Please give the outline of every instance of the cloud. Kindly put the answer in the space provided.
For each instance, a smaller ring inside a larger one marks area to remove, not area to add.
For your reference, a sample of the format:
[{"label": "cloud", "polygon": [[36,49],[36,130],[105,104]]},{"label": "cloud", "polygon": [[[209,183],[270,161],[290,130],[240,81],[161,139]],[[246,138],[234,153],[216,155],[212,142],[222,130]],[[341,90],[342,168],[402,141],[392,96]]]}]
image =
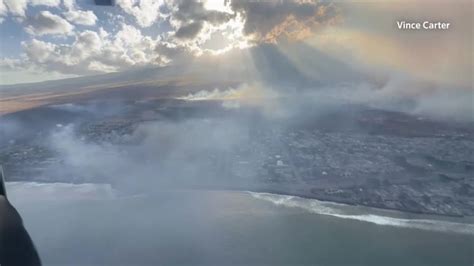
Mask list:
[{"label": "cloud", "polygon": [[44,71],[54,71],[65,74],[80,74],[84,75],[88,74],[121,71],[136,67],[155,65],[159,65],[163,64],[165,59],[156,52],[156,45],[159,39],[153,39],[149,36],[145,36],[136,28],[130,25],[122,24],[121,29],[114,35],[109,34],[101,28],[97,31],[87,30],[74,35],[75,39],[72,44],[57,44],[36,39],[23,43],[23,48],[25,52],[25,63],[31,66]]},{"label": "cloud", "polygon": [[4,0],[0,0],[0,25],[3,22],[4,18],[6,15],[8,11],[7,7],[4,2]]},{"label": "cloud", "polygon": [[71,10],[65,13],[64,14],[64,15],[68,21],[69,21],[76,24],[90,26],[95,25],[97,18],[93,11],[87,10],[89,11],[75,10]]},{"label": "cloud", "polygon": [[57,34],[70,35],[75,27],[61,17],[52,13],[48,11],[42,11],[35,16],[27,18],[27,22],[28,26],[27,25],[26,30],[29,34],[36,35]]},{"label": "cloud", "polygon": [[203,23],[201,22],[195,22],[183,26],[178,29],[175,34],[176,37],[182,39],[194,39],[199,33],[202,29],[203,27]]},{"label": "cloud", "polygon": [[223,0],[221,5],[210,4],[206,1],[194,1],[196,0],[182,1],[168,1],[162,8],[163,15],[172,30],[162,34],[162,42],[157,47],[157,51],[160,50],[162,54],[166,56],[169,61],[180,60],[190,56],[194,57],[209,53],[219,53],[230,50],[235,47],[245,47],[245,38],[241,35],[242,29],[242,17],[233,13]]},{"label": "cloud", "polygon": [[[61,7],[65,12],[60,14],[51,9],[26,19],[26,30],[37,40],[42,40],[55,47],[53,53],[35,56],[25,50],[26,57],[16,55],[3,61],[3,67],[14,68],[30,64],[45,71],[51,70],[82,75],[125,70],[136,67],[152,66],[195,61],[193,57],[227,53],[235,48],[246,48],[250,46],[259,46],[264,43],[277,43],[277,51],[285,52],[281,67],[271,66],[282,71],[276,72],[259,67],[255,72],[266,78],[267,72],[270,79],[282,81],[290,75],[287,70],[295,70],[317,79],[333,76],[339,81],[341,70],[325,59],[333,57],[383,83],[391,73],[405,72],[423,80],[457,86],[470,86],[472,82],[472,34],[466,34],[470,29],[472,12],[464,3],[471,5],[470,1],[460,0],[459,5],[449,5],[440,2],[427,6],[421,0],[400,7],[391,1],[375,4],[356,2],[297,0],[275,1],[247,1],[235,0],[209,1],[185,0],[117,0],[118,7],[103,12],[81,9],[85,7],[72,0],[63,0]],[[418,16],[442,18],[453,23],[452,30],[444,32],[405,34],[393,29],[394,20],[404,14],[414,19]],[[26,7],[36,5],[51,6],[59,0],[0,0],[0,22],[5,15],[23,14]],[[294,47],[301,42],[328,56],[321,59],[309,56]],[[90,26],[90,32],[72,32],[83,29],[75,24]],[[274,53],[263,54],[263,59],[274,62]],[[39,36],[55,34],[54,38],[43,39]],[[99,29],[96,24],[105,27],[109,33]],[[252,63],[259,63],[262,59],[254,57]],[[68,34],[69,38],[56,38],[62,34]],[[329,74],[317,77],[318,71]],[[92,46],[82,45],[90,42],[94,38]],[[31,41],[25,41],[33,46],[39,45]],[[97,16],[106,18],[98,22]],[[27,49],[39,48],[23,45]],[[227,65],[234,64],[231,60]]]},{"label": "cloud", "polygon": [[188,46],[182,43],[177,43],[169,41],[164,40],[157,42],[155,48],[155,52],[163,56],[165,63],[169,63],[173,61],[189,60],[189,58],[195,57],[195,52]]},{"label": "cloud", "polygon": [[[61,7],[66,11],[62,15],[54,14],[50,11],[41,11],[35,16],[26,18],[26,31],[36,38],[33,40],[24,42],[25,55],[23,65],[32,64],[32,68],[45,71],[57,71],[61,73],[84,75],[101,72],[120,71],[139,66],[162,65],[177,59],[182,60],[209,52],[209,48],[203,48],[202,44],[212,39],[214,47],[222,51],[232,48],[234,44],[241,46],[243,40],[236,37],[242,29],[236,18],[229,10],[207,10],[203,2],[197,1],[117,1],[118,6],[122,8],[118,14],[122,11],[132,16],[137,22],[138,26],[126,24],[130,17],[125,17],[121,20],[113,22],[117,25],[113,29],[107,28],[113,34],[106,36],[99,36],[99,42],[94,42],[94,46],[88,47],[81,45],[87,36],[92,37],[89,32],[73,32],[77,28],[72,24],[90,26],[94,26],[97,22],[97,17],[92,10],[84,10],[73,0],[63,0]],[[170,30],[159,33],[157,37],[151,37],[142,32],[141,28],[151,26],[161,18],[166,19]],[[71,43],[69,38],[63,42],[59,39],[41,41],[37,37],[45,35],[67,35],[75,37],[75,41]],[[47,47],[54,49],[42,55],[34,55],[31,51]],[[38,4],[42,1],[27,0],[25,8],[30,4]],[[56,0],[44,0],[43,5],[51,5]],[[93,29],[92,32],[100,33],[98,29]],[[222,36],[221,40],[214,37],[218,35]],[[9,66],[13,66],[10,61]]]},{"label": "cloud", "polygon": [[90,62],[87,68],[92,71],[100,72],[104,73],[117,72],[118,70],[118,68],[114,66],[104,64],[104,63],[97,61],[93,61],[91,62]]},{"label": "cloud", "polygon": [[274,43],[283,38],[293,40],[297,40],[306,38],[312,35],[322,27],[328,25],[337,23],[341,19],[339,11],[335,5],[328,2],[292,0],[284,1],[253,1],[231,0],[231,7],[233,11],[242,14],[245,18],[244,33],[252,38],[255,42],[269,42]]},{"label": "cloud", "polygon": [[14,16],[25,17],[25,13],[28,3],[28,1],[26,0],[3,0],[7,7],[9,12]]},{"label": "cloud", "polygon": [[37,6],[45,6],[54,7],[59,5],[61,1],[62,0],[2,0],[0,3],[0,11],[1,9],[2,4],[3,4],[7,7],[9,12],[14,16],[18,17],[23,18],[25,17],[26,13],[25,14],[28,5]]},{"label": "cloud", "polygon": [[75,0],[63,0],[63,4],[68,10],[73,9],[76,7]]},{"label": "cloud", "polygon": [[91,10],[81,10],[74,0],[63,0],[63,4],[67,11],[65,12],[64,13],[65,18],[69,21],[75,24],[88,26],[92,26],[96,24],[97,18],[96,14]]},{"label": "cloud", "polygon": [[204,2],[199,2],[195,0],[181,0],[177,1],[176,5],[172,14],[172,18],[177,21],[184,23],[190,21],[200,21],[207,22],[214,25],[218,25],[226,22],[234,16],[231,13],[214,10],[209,10],[205,8]]},{"label": "cloud", "polygon": [[62,0],[29,0],[29,3],[34,6],[42,5],[51,7],[55,6],[60,5],[61,1]]},{"label": "cloud", "polygon": [[0,58],[0,69],[3,70],[11,70],[20,69],[24,67],[23,61],[19,59],[6,58],[2,58],[1,60]]},{"label": "cloud", "polygon": [[55,54],[56,46],[54,44],[41,41],[34,39],[29,43],[25,45],[24,46],[25,52],[29,59],[41,64],[41,63],[45,63],[51,60],[51,57]]},{"label": "cloud", "polygon": [[185,1],[177,1],[174,6],[171,7],[172,11],[169,18],[171,25],[176,29],[175,36],[180,39],[184,39],[191,40],[195,39],[206,25],[208,30],[205,38],[201,38],[200,42],[209,39],[209,35],[213,32],[212,26],[218,26],[224,24],[235,16],[231,13],[214,10],[210,10],[206,9],[204,3],[193,0],[187,0]]},{"label": "cloud", "polygon": [[117,0],[116,3],[119,6],[128,14],[133,16],[140,27],[148,27],[152,25],[161,17],[160,12],[160,7],[164,4],[164,0]]}]

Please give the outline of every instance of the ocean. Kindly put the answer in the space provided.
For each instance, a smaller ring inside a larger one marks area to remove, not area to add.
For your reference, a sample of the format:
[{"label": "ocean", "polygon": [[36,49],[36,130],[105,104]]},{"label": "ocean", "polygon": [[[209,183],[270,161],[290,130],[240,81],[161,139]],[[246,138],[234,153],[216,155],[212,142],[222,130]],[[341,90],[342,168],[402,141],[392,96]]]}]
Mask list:
[{"label": "ocean", "polygon": [[26,226],[34,240],[45,265],[277,265],[465,265],[473,266],[474,261],[474,222],[472,217],[460,218],[421,215],[325,202],[291,196],[249,192],[188,190],[158,191],[152,195],[122,196],[107,185],[85,184],[81,185],[63,184],[7,183],[10,199],[22,215]]}]

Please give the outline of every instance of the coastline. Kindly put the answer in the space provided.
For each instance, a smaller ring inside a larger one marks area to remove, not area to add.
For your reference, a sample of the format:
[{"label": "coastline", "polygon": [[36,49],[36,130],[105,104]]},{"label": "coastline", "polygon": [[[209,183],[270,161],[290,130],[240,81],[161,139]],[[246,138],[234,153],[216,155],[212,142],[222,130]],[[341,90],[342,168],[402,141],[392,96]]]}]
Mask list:
[{"label": "coastline", "polygon": [[[283,196],[292,196],[301,198],[306,199],[336,204],[342,204],[355,207],[359,207],[370,208],[382,211],[392,211],[418,215],[426,215],[442,217],[451,218],[461,218],[474,219],[474,216],[466,215],[459,215],[440,212],[436,212],[422,211],[423,210],[416,211],[409,209],[398,208],[394,208],[387,206],[382,205],[360,204],[355,202],[334,197],[328,197],[320,196],[313,194],[309,191],[309,192],[299,190],[287,191],[281,189],[269,188],[264,188],[248,189],[241,187],[237,188],[225,188],[225,190],[241,192],[262,193],[266,193],[278,195]],[[212,188],[218,190],[220,189],[214,188]]]},{"label": "coastline", "polygon": [[[164,190],[198,190],[221,191],[246,192],[253,193],[265,193],[283,196],[289,196],[303,198],[301,199],[315,200],[332,204],[341,204],[354,207],[370,208],[376,210],[390,212],[390,211],[416,215],[425,215],[449,218],[461,218],[472,219],[474,224],[474,216],[468,215],[459,215],[450,213],[426,211],[392,207],[381,204],[376,205],[370,204],[362,204],[346,199],[335,197],[326,197],[322,195],[312,193],[312,191],[299,188],[291,187],[288,190],[261,186],[253,186],[253,187],[242,185],[213,185],[205,184],[205,185],[178,187],[165,187]],[[92,182],[88,183],[74,182],[56,182],[23,180],[25,181],[17,181],[7,182],[7,187],[13,185],[17,185],[22,183],[27,184],[39,185],[39,186],[48,184],[64,186],[68,187],[73,186],[100,186],[102,191],[109,190],[108,193],[109,197],[112,190],[127,195],[128,191],[123,191],[112,184],[108,183],[98,183]],[[144,192],[144,194],[148,194],[148,192]]]},{"label": "coastline", "polygon": [[[85,184],[14,182],[6,185],[11,188],[12,201],[19,206],[30,206],[31,202],[52,206],[65,206],[91,202],[98,204],[129,204],[135,202],[134,204],[142,204],[160,202],[164,199],[184,199],[189,197],[211,197],[217,199],[234,199],[229,202],[237,202],[241,200],[255,199],[263,204],[266,202],[276,206],[293,209],[298,209],[302,211],[290,212],[296,214],[315,214],[377,225],[447,233],[451,233],[474,236],[474,217],[457,217],[440,215],[412,213],[399,210],[394,210],[330,201],[325,201],[293,194],[283,193],[270,193],[269,191],[257,190],[224,189],[214,188],[170,188],[143,194],[123,194],[113,189],[110,185],[89,183]],[[219,201],[213,208],[217,208],[229,200]]]},{"label": "coastline", "polygon": [[248,193],[253,197],[260,200],[266,201],[278,206],[301,209],[315,214],[369,223],[382,226],[388,226],[421,230],[442,232],[443,233],[452,233],[464,235],[474,236],[474,221],[468,217],[452,217],[418,214],[414,215],[406,212],[392,210],[380,209],[371,207],[348,205],[341,203],[337,203],[286,195],[266,193],[249,192]]}]

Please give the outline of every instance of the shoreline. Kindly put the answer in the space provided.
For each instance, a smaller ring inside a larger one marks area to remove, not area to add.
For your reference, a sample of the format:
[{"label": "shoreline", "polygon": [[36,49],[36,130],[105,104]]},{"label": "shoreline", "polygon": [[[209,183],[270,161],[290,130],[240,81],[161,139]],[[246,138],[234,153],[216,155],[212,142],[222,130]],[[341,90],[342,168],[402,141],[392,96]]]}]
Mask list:
[{"label": "shoreline", "polygon": [[[186,189],[195,190],[224,191],[259,193],[265,193],[283,196],[290,196],[302,198],[304,199],[315,200],[327,203],[340,204],[353,207],[358,207],[369,208],[381,211],[391,211],[409,214],[435,216],[447,218],[465,218],[467,219],[474,218],[474,216],[464,215],[459,215],[440,212],[418,211],[400,208],[392,208],[388,206],[365,204],[359,204],[355,202],[334,197],[325,197],[320,195],[316,195],[309,191],[296,190],[292,188],[288,191],[282,189],[255,187],[251,188],[247,186],[237,185],[228,185],[220,186],[216,185],[212,186],[204,185],[202,186],[194,186],[177,188],[173,187],[167,187],[164,189],[176,190],[188,190]],[[14,181],[6,182],[6,184],[10,183],[15,184],[21,183],[42,184],[56,184],[79,185],[110,185],[111,188],[121,193],[128,194],[125,192],[113,186],[115,185],[108,183],[101,183],[89,182],[85,183],[77,182],[56,182],[40,181],[42,182],[26,180],[16,180]]]},{"label": "shoreline", "polygon": [[260,191],[251,191],[249,192],[266,193],[275,194],[279,195],[294,196],[306,199],[312,199],[324,202],[342,204],[353,206],[367,207],[381,210],[390,211],[395,211],[413,214],[426,215],[434,215],[448,217],[457,218],[461,218],[472,217],[470,216],[443,213],[439,212],[435,212],[415,211],[407,209],[384,207],[372,205],[365,205],[356,203],[348,200],[338,199],[327,197],[310,196],[304,193],[293,193],[289,194],[284,192],[282,192],[275,190],[262,190]]},{"label": "shoreline", "polygon": [[[165,198],[185,199],[191,197],[210,197],[216,200],[237,197],[238,199],[255,200],[257,204],[270,204],[280,208],[299,209],[295,214],[308,215],[320,215],[358,222],[368,223],[380,226],[388,226],[466,235],[474,235],[474,217],[468,216],[458,217],[428,214],[416,214],[399,210],[386,209],[329,201],[325,201],[301,195],[281,193],[272,193],[262,190],[252,190],[209,188],[169,188],[146,194],[121,194],[118,190],[104,191],[103,187],[109,185],[88,183],[79,185],[59,183],[15,182],[17,183],[8,185],[17,188],[12,190],[12,200],[21,206],[31,206],[32,201],[36,204],[54,204],[50,206],[60,206],[64,203],[68,206],[76,206],[76,204],[83,204],[88,205],[92,202],[110,202],[110,204],[126,204],[133,202],[140,204],[147,204]],[[43,187],[39,191],[36,187]]]},{"label": "shoreline", "polygon": [[301,191],[291,191],[291,192],[278,189],[263,188],[251,189],[243,187],[239,187],[215,188],[214,187],[209,189],[218,190],[224,190],[240,192],[262,193],[266,193],[278,195],[283,196],[290,196],[299,197],[305,199],[316,200],[328,203],[341,204],[354,207],[359,207],[376,209],[382,211],[392,211],[410,214],[419,215],[423,215],[436,216],[448,218],[474,218],[474,216],[450,214],[441,212],[435,212],[415,211],[407,209],[399,208],[392,208],[388,207],[378,206],[367,204],[360,204],[347,200],[333,198],[327,197],[319,197],[315,195],[310,194],[311,192],[306,193]]}]

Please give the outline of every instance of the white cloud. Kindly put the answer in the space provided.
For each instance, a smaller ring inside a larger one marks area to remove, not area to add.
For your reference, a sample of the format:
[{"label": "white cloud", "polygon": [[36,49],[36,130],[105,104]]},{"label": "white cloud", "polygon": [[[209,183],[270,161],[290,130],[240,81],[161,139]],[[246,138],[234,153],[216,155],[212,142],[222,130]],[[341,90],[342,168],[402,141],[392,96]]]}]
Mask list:
[{"label": "white cloud", "polygon": [[75,7],[75,0],[63,0],[63,4],[68,10],[76,8]]},{"label": "white cloud", "polygon": [[[9,12],[14,16],[24,18],[26,14],[26,10],[28,5],[39,6],[47,6],[52,7],[57,6],[60,4],[61,0],[2,0],[2,3],[0,3],[0,10],[1,10],[2,6],[2,4],[7,7]],[[1,11],[0,11],[0,15],[1,15]]]},{"label": "white cloud", "polygon": [[88,26],[92,26],[96,24],[97,18],[96,14],[91,10],[80,10],[78,6],[76,4],[74,0],[63,0],[63,4],[67,11],[64,14],[65,18],[69,21],[75,24]]},{"label": "white cloud", "polygon": [[118,71],[118,68],[113,66],[107,65],[98,61],[93,61],[89,63],[88,68],[89,70],[94,71],[107,73],[114,72]]},{"label": "white cloud", "polygon": [[54,71],[66,74],[77,74],[82,75],[86,74],[110,72],[121,71],[136,67],[151,65],[163,65],[167,60],[156,51],[156,45],[160,39],[153,39],[148,36],[144,36],[137,28],[122,23],[121,30],[114,35],[108,33],[102,28],[95,31],[88,30],[75,34],[75,41],[71,44],[57,44],[50,42],[46,42],[35,39],[22,45],[25,52],[26,60],[29,64],[45,71]]},{"label": "white cloud", "polygon": [[4,15],[5,17],[7,13],[8,12],[7,7],[4,2],[4,0],[0,0],[0,25],[3,21],[4,19]]},{"label": "white cloud", "polygon": [[[202,44],[211,38],[212,33],[219,31],[227,40],[230,36],[223,31],[241,30],[242,28],[230,27],[236,23],[235,17],[227,11],[207,10],[202,2],[194,1],[178,1],[174,2],[166,0],[152,1],[146,0],[118,0],[117,4],[128,14],[128,18],[114,13],[115,20],[108,21],[114,26],[110,34],[102,28],[93,28],[89,31],[75,32],[76,28],[73,24],[93,26],[97,24],[97,16],[90,10],[84,10],[73,0],[62,0],[63,15],[54,14],[50,11],[42,11],[35,16],[26,18],[25,25],[25,30],[35,38],[31,41],[26,41],[23,45],[25,56],[23,62],[43,71],[54,71],[66,74],[75,74],[82,75],[101,72],[121,71],[136,67],[167,64],[174,60],[186,60],[194,56],[208,52],[208,48],[202,48]],[[163,17],[169,17],[173,28],[155,37],[147,36],[140,28],[150,26]],[[75,38],[73,43],[62,43],[60,39],[56,38],[50,42],[40,41],[37,36],[49,35],[69,35]],[[58,0],[26,0],[25,4],[36,4],[51,5]],[[130,17],[137,20],[138,27],[126,24]],[[225,43],[218,49],[223,50],[228,48],[229,43]],[[190,19],[196,23],[189,24]]]},{"label": "white cloud", "polygon": [[[100,72],[120,71],[139,66],[158,65],[163,65],[177,59],[181,60],[207,52],[209,48],[202,48],[202,44],[211,38],[213,32],[220,31],[227,40],[229,35],[223,32],[228,30],[232,31],[236,28],[228,27],[236,20],[229,10],[207,9],[202,2],[194,0],[185,1],[155,0],[117,0],[117,5],[122,8],[121,12],[128,14],[128,19],[114,13],[114,18],[122,17],[108,23],[115,24],[110,34],[101,28],[94,28],[90,31],[76,32],[75,24],[80,25],[93,26],[97,24],[97,17],[92,10],[85,10],[73,0],[0,0],[0,3],[8,1],[16,14],[24,16],[28,5],[39,5],[52,6],[56,4],[64,11],[62,15],[53,12],[44,10],[33,16],[25,16],[25,31],[32,35],[34,39],[23,43],[25,58],[21,59],[24,63],[45,71],[56,71],[61,73],[81,75]],[[142,33],[141,28],[150,26],[162,19],[169,17],[172,28],[156,37],[152,37]],[[41,41],[37,37],[46,35],[66,35],[75,37],[74,42],[62,44],[61,40],[67,40],[57,38],[49,42]],[[136,20],[138,27],[125,24],[130,17]],[[11,13],[9,5],[5,5],[4,9]],[[228,43],[218,47],[228,49]]]},{"label": "white cloud", "polygon": [[23,47],[25,52],[29,59],[30,60],[34,62],[39,64],[48,63],[52,61],[56,56],[55,52],[56,46],[55,44],[44,42],[39,40],[33,39],[32,41],[27,44],[23,42]]},{"label": "white cloud", "polygon": [[0,0],[0,15],[5,15],[7,12],[8,11],[7,8],[6,3],[5,5],[4,0]]},{"label": "white cloud", "polygon": [[17,16],[23,17],[25,16],[25,12],[28,2],[28,0],[4,0],[4,2],[8,8],[9,11],[12,15]]},{"label": "white cloud", "polygon": [[164,0],[117,0],[116,3],[118,5],[128,14],[133,16],[141,27],[148,27],[154,24],[160,17],[160,7],[164,4]]},{"label": "white cloud", "polygon": [[75,10],[71,10],[65,13],[64,14],[65,18],[69,21],[76,24],[90,26],[95,25],[97,18],[93,11],[89,11]]},{"label": "white cloud", "polygon": [[9,70],[22,69],[25,67],[22,60],[18,59],[5,58],[1,58],[0,61],[0,68],[2,71],[3,72],[5,70]]},{"label": "white cloud", "polygon": [[[242,14],[234,12],[230,7],[230,2],[224,0],[220,1],[178,0],[179,1],[167,2],[168,13],[166,15],[172,30],[164,35],[164,39],[168,42],[157,49],[164,50],[164,54],[172,54],[181,59],[186,58],[186,56],[200,56],[208,53],[213,54],[223,53],[237,47],[242,48],[248,47],[249,43],[246,36],[243,35],[244,20]],[[177,57],[168,57],[173,60]]]},{"label": "white cloud", "polygon": [[42,5],[49,6],[51,7],[60,5],[61,1],[62,0],[29,0],[29,2],[33,5]]},{"label": "white cloud", "polygon": [[103,46],[105,40],[101,39],[97,32],[87,30],[78,34],[76,37],[76,41],[73,44],[69,53],[67,54],[72,63],[78,63],[95,55],[95,54],[99,54]]},{"label": "white cloud", "polygon": [[[187,58],[208,52],[207,48],[201,48],[202,44],[211,38],[212,33],[219,31],[229,40],[229,35],[223,31],[233,31],[237,27],[231,27],[235,22],[236,17],[227,11],[207,10],[201,2],[195,1],[181,1],[173,2],[164,0],[156,1],[130,0],[132,1],[118,0],[117,4],[122,7],[123,11],[137,20],[138,27],[126,24],[124,20],[115,21],[117,29],[113,29],[114,34],[110,34],[101,28],[93,31],[86,31],[79,33],[71,32],[74,27],[70,24],[58,23],[61,21],[84,25],[96,25],[97,16],[91,11],[81,10],[74,0],[62,0],[63,7],[66,11],[63,16],[66,20],[47,11],[30,20],[35,20],[26,30],[34,35],[67,33],[76,37],[74,43],[61,45],[56,40],[48,44],[54,45],[54,52],[50,53],[47,61],[52,65],[48,66],[44,59],[40,59],[30,54],[29,60],[34,64],[38,64],[42,69],[56,71],[63,73],[86,74],[93,72],[105,72],[126,70],[137,66],[158,65],[164,65],[174,60]],[[162,16],[169,16],[172,21],[174,30],[160,34],[157,38],[144,35],[139,28],[149,26],[156,22]],[[33,42],[26,46],[30,51],[44,45]],[[198,27],[187,27],[188,20],[193,20]],[[229,42],[222,45],[220,51],[228,48]],[[43,19],[45,23],[36,23]]]},{"label": "white cloud", "polygon": [[73,33],[74,26],[61,17],[52,13],[48,11],[42,11],[35,16],[27,18],[27,22],[28,26],[26,27],[26,31],[33,35],[58,34],[63,34],[68,35]]}]

